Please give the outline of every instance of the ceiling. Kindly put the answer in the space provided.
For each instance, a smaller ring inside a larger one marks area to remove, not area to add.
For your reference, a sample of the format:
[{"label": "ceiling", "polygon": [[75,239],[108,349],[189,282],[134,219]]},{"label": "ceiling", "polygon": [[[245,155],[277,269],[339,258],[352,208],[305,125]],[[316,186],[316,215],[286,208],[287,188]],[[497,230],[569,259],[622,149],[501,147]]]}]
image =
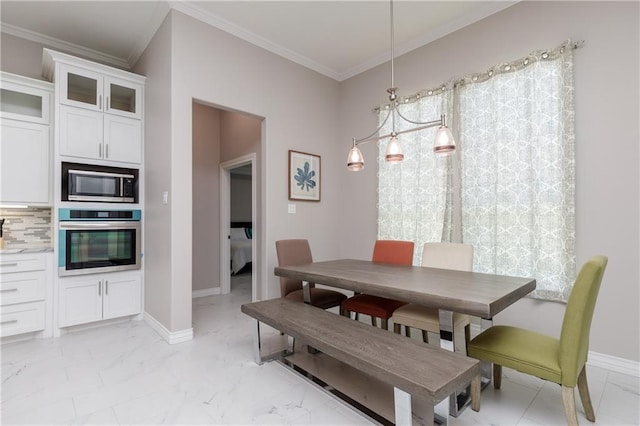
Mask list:
[{"label": "ceiling", "polygon": [[[1,32],[39,42],[75,54],[127,69],[134,65],[170,10],[175,9],[336,80],[341,81],[390,60],[390,21],[389,4],[386,0],[364,1],[83,1],[25,1],[1,0],[0,5]],[[394,4],[395,56],[405,53],[512,5],[517,1],[416,1],[396,0]]]}]

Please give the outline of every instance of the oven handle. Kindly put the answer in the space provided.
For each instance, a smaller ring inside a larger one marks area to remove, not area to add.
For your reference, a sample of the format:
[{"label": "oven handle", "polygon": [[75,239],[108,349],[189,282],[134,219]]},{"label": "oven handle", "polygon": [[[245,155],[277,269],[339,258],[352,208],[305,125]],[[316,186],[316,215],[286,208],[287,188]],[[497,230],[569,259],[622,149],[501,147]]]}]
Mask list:
[{"label": "oven handle", "polygon": [[85,230],[108,229],[140,229],[140,221],[102,221],[70,222],[72,221],[66,222],[60,222],[60,229]]}]

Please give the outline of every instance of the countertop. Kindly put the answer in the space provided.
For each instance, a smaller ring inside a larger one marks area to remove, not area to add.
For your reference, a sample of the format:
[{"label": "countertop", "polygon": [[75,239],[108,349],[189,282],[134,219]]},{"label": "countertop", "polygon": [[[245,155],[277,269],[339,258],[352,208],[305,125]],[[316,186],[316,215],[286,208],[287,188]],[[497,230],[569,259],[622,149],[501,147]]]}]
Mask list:
[{"label": "countertop", "polygon": [[42,253],[53,252],[53,247],[37,247],[35,248],[6,248],[0,249],[0,254],[23,254],[38,253]]}]

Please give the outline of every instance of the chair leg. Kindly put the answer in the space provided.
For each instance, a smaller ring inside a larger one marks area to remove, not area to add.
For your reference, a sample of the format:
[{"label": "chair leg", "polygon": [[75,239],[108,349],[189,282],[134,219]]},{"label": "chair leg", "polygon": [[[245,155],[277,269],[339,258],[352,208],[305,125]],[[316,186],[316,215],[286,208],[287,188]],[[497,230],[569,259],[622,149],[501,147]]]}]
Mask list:
[{"label": "chair leg", "polygon": [[372,316],[371,317],[371,322],[372,326],[377,327],[377,321],[376,317]]},{"label": "chair leg", "polygon": [[346,317],[351,318],[351,312],[347,310],[340,308],[340,313],[341,315]]},{"label": "chair leg", "polygon": [[579,393],[585,413],[586,418],[591,422],[595,422],[595,415],[589,393],[587,380],[586,373],[586,364],[582,370],[578,377],[577,385]]},{"label": "chair leg", "polygon": [[493,364],[493,380],[494,388],[496,389],[500,389],[501,387],[502,371],[502,366],[497,364]]},{"label": "chair leg", "polygon": [[410,327],[406,325],[405,326],[405,336],[410,338],[411,336],[411,327]]},{"label": "chair leg", "polygon": [[426,330],[422,330],[422,336],[423,342],[428,344],[429,343],[428,332]]},{"label": "chair leg", "polygon": [[398,323],[394,323],[394,333],[397,334],[401,334],[401,329],[402,325]]},{"label": "chair leg", "polygon": [[386,330],[388,330],[388,319],[381,319],[381,327]]},{"label": "chair leg", "polygon": [[568,426],[577,426],[578,424],[577,413],[575,403],[575,397],[574,388],[562,385],[562,396],[563,404],[565,409],[565,413]]}]

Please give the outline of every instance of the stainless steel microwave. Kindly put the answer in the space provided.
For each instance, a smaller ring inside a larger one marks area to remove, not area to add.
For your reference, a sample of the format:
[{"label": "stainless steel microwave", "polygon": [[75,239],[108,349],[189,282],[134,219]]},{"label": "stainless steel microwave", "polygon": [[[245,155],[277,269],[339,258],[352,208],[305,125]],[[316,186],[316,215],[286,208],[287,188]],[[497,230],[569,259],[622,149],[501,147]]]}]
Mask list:
[{"label": "stainless steel microwave", "polygon": [[138,203],[138,170],[134,169],[114,167],[63,162],[61,167],[62,173],[62,188],[61,195],[62,201],[125,203]]}]

